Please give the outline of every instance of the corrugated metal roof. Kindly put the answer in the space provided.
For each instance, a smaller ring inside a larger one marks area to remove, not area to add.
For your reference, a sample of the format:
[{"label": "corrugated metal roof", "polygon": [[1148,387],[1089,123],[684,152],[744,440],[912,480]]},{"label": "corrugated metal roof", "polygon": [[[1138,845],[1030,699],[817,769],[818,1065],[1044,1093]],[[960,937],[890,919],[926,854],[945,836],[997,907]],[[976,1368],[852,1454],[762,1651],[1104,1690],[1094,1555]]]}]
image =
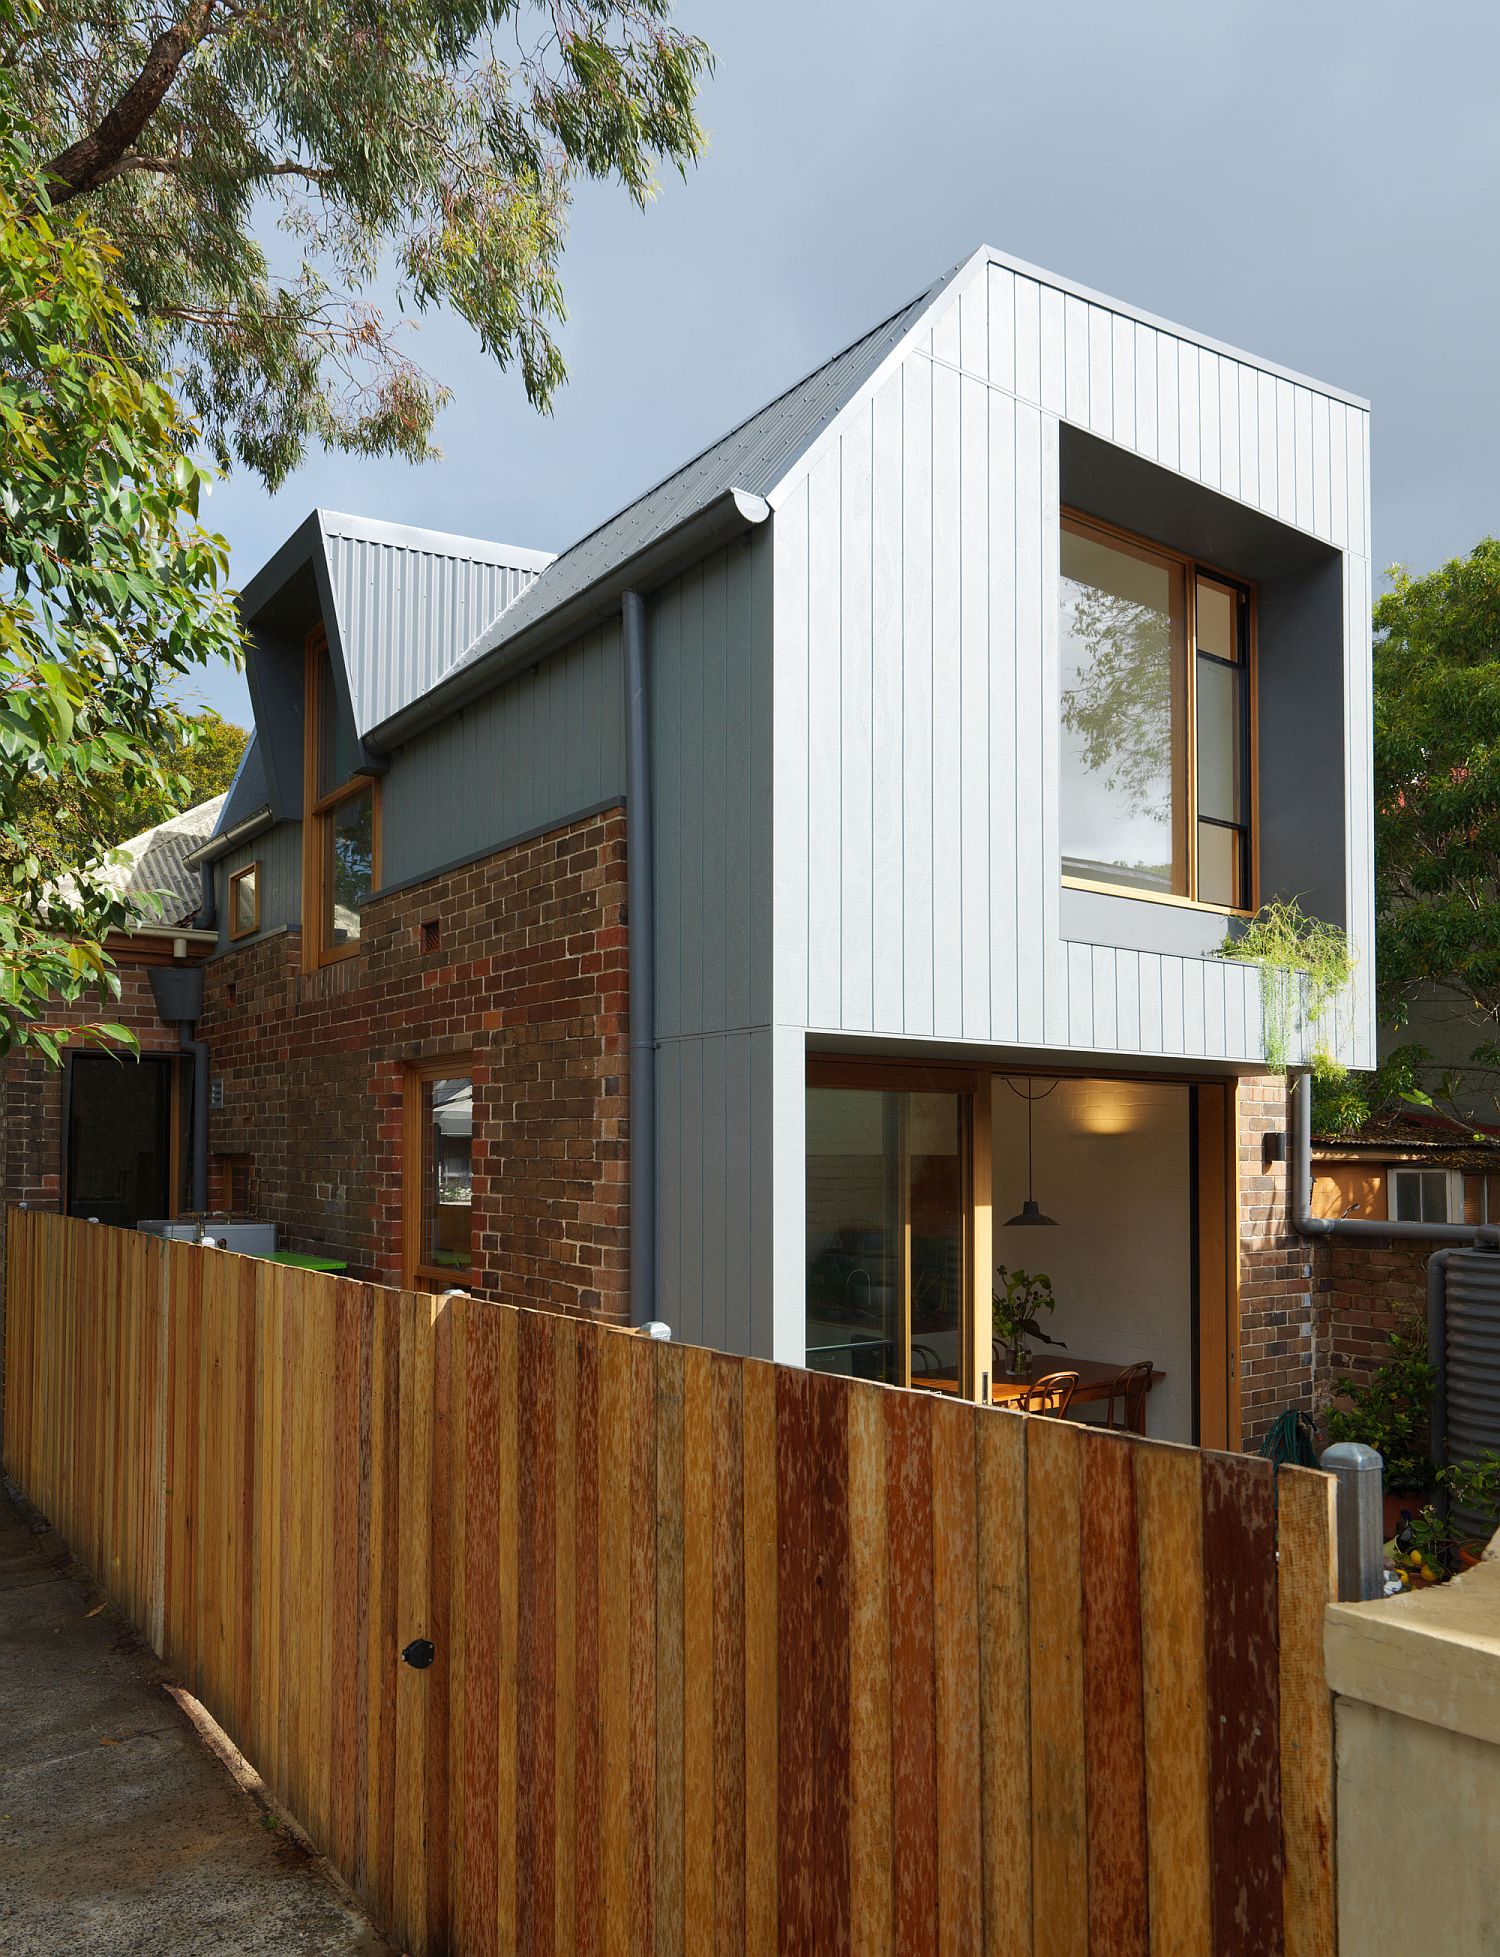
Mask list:
[{"label": "corrugated metal roof", "polygon": [[324,511],[317,512],[357,732],[361,735],[429,690],[452,667],[483,627],[511,604],[552,560],[550,554]]},{"label": "corrugated metal roof", "polygon": [[104,871],[101,880],[126,896],[155,892],[164,899],[161,913],[142,907],[142,921],[148,924],[183,924],[190,921],[200,906],[200,877],[197,867],[187,859],[211,837],[226,797],[220,795],[176,815],[119,845],[127,860]]},{"label": "corrugated metal roof", "polygon": [[621,564],[732,489],[763,496],[776,487],[832,419],[839,413],[951,278],[950,273],[560,555],[477,638],[456,666],[468,665],[604,577]]}]

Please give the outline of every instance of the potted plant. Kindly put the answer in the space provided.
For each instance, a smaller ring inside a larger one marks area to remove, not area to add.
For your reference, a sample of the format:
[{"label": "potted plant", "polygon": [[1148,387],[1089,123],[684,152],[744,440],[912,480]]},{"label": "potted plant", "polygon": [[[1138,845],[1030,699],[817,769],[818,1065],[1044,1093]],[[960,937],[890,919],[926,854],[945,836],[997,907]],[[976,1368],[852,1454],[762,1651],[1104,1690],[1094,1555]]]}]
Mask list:
[{"label": "potted plant", "polygon": [[1437,1479],[1444,1499],[1424,1505],[1417,1516],[1404,1525],[1396,1537],[1394,1567],[1404,1587],[1409,1589],[1445,1582],[1473,1567],[1483,1555],[1489,1537],[1470,1533],[1461,1517],[1477,1513],[1493,1523],[1500,1514],[1500,1455],[1489,1449],[1476,1460],[1451,1464],[1438,1471]]},{"label": "potted plant", "polygon": [[1041,1328],[1038,1313],[1055,1311],[1056,1301],[1050,1277],[1046,1274],[1032,1274],[1020,1269],[1012,1271],[1001,1263],[995,1268],[1004,1290],[994,1290],[992,1324],[995,1341],[1005,1353],[1008,1371],[1019,1374],[1024,1371],[1029,1355],[1028,1340],[1033,1339],[1065,1350],[1067,1342],[1049,1337]]},{"label": "potted plant", "polygon": [[1434,1472],[1428,1450],[1429,1421],[1436,1376],[1428,1356],[1425,1324],[1414,1312],[1405,1316],[1388,1338],[1389,1357],[1362,1387],[1345,1376],[1334,1383],[1337,1402],[1324,1411],[1323,1423],[1329,1442],[1360,1442],[1377,1450],[1383,1457],[1387,1539],[1396,1533],[1403,1514],[1415,1511],[1434,1486]]}]

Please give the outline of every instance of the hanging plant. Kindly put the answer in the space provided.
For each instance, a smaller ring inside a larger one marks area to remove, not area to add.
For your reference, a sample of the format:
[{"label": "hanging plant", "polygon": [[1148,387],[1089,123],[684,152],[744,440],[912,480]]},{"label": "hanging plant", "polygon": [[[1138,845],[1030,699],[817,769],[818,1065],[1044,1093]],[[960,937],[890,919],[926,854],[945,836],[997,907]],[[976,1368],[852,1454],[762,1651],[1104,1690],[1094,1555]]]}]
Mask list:
[{"label": "hanging plant", "polygon": [[[1355,962],[1345,933],[1338,927],[1306,916],[1295,899],[1274,900],[1263,907],[1239,936],[1226,938],[1217,955],[1259,965],[1264,1047],[1267,1068],[1284,1075],[1287,1070],[1293,1036],[1298,1020],[1311,1025],[1350,982]],[[1321,1079],[1328,1080],[1343,1072],[1325,1045],[1313,1054],[1313,1067]]]}]

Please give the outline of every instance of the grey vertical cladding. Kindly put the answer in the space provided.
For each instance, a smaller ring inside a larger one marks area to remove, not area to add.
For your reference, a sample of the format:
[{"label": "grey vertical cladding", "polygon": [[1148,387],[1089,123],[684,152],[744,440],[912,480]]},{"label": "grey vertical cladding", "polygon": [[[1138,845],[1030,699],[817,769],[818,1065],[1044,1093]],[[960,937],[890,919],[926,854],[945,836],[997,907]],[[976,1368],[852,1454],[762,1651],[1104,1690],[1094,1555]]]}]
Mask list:
[{"label": "grey vertical cladding", "polygon": [[771,993],[771,593],[769,537],[759,533],[714,555],[651,596],[648,606],[656,845],[656,935],[658,1002],[658,1308],[677,1336],[733,1351],[770,1353],[772,1347],[770,1011]]},{"label": "grey vertical cladding", "polygon": [[1063,943],[1059,918],[1058,629],[1059,422],[1067,420],[1344,552],[1347,914],[1360,967],[1351,1008],[1331,1031],[1344,1058],[1368,1065],[1373,1027],[1367,413],[1350,402],[993,262],[945,294],[929,328],[773,502],[776,570],[776,1020],[822,1033],[1027,1045],[1253,1063],[1264,1058],[1259,983],[1253,968],[1215,959]]},{"label": "grey vertical cladding", "polygon": [[259,928],[253,937],[262,937],[279,929],[300,928],[302,831],[300,823],[279,823],[231,851],[214,866],[219,950],[236,948],[253,940],[249,938],[229,939],[228,894],[230,877],[254,863],[259,863]]},{"label": "grey vertical cladding", "polygon": [[389,886],[503,846],[512,839],[623,794],[623,680],[617,620],[566,647],[407,744],[393,758],[382,791],[382,874]]}]

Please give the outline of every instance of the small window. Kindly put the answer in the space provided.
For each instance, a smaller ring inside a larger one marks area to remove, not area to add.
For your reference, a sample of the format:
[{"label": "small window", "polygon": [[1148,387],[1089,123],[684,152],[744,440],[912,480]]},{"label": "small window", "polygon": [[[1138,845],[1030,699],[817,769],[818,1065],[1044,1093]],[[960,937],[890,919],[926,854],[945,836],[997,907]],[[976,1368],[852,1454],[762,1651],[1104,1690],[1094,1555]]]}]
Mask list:
[{"label": "small window", "polygon": [[1070,882],[1230,911],[1251,906],[1250,737],[1251,590],[1174,553],[1072,516],[1064,516],[1061,541],[1060,620],[1062,753],[1061,838],[1063,876]]},{"label": "small window", "polygon": [[452,1060],[412,1071],[407,1080],[407,1153],[404,1197],[407,1280],[418,1288],[436,1290],[467,1286],[472,1259],[472,1198],[473,1086],[462,1061]]},{"label": "small window", "polygon": [[1391,1171],[1388,1213],[1393,1221],[1444,1224],[1454,1220],[1462,1197],[1454,1185],[1460,1180],[1454,1172],[1444,1169],[1395,1168]]},{"label": "small window", "polygon": [[362,934],[362,911],[379,885],[380,797],[378,781],[356,774],[357,758],[336,692],[326,639],[320,627],[309,638],[306,648],[304,794],[305,799],[304,890],[303,912],[304,954],[310,969],[357,952]]},{"label": "small window", "polygon": [[253,935],[258,931],[260,922],[259,877],[260,863],[256,861],[231,875],[228,890],[228,934],[231,939],[239,939]]}]

